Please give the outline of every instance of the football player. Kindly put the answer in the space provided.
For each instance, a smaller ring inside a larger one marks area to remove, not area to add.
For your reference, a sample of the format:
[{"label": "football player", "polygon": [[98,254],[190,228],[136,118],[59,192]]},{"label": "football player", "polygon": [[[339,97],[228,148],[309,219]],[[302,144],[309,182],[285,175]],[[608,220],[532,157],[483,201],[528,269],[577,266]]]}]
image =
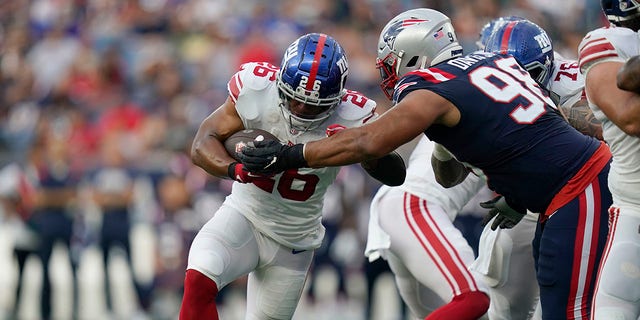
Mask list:
[{"label": "football player", "polygon": [[[220,290],[235,279],[248,274],[246,318],[251,319],[291,319],[299,301],[315,249],[321,246],[325,231],[321,223],[323,199],[328,187],[335,179],[340,167],[320,168],[295,168],[273,175],[254,175],[227,153],[222,143],[230,135],[243,129],[254,128],[267,130],[284,143],[294,145],[320,139],[337,128],[360,126],[376,117],[376,103],[358,92],[344,89],[348,73],[347,58],[343,49],[336,40],[326,34],[312,33],[298,38],[286,49],[280,68],[265,62],[253,62],[244,64],[228,83],[228,97],[224,103],[203,121],[194,139],[191,156],[194,163],[216,177],[235,179],[231,192],[215,215],[204,225],[195,238],[190,249],[184,287],[184,294],[179,319],[218,319],[215,298]],[[367,164],[371,172],[379,162],[374,160]],[[404,163],[401,171],[392,174],[404,174]]]},{"label": "football player", "polygon": [[[474,259],[474,252],[462,234],[452,223],[461,208],[487,183],[481,178],[472,174],[457,186],[446,189],[438,183],[430,163],[435,144],[423,135],[418,141],[410,155],[406,181],[399,187],[381,186],[371,202],[367,242],[365,253],[371,263],[382,256],[389,264],[402,298],[416,318],[443,319],[477,319],[485,313],[489,305],[486,287],[467,268]],[[395,54],[385,41],[385,35],[393,33],[398,37],[424,37],[424,29],[410,27],[411,23],[419,23],[428,17],[422,16],[420,10],[411,10],[395,17],[385,26],[379,40],[377,66],[381,73],[383,82],[387,80],[384,63],[386,56]],[[424,47],[416,44],[404,53],[408,55],[422,57]],[[388,94],[386,85],[382,84],[383,93]]]},{"label": "football player", "polygon": [[[546,32],[533,22],[522,18],[497,25],[490,36],[485,41],[485,51],[512,55],[523,66],[542,88],[548,90],[552,99],[567,118],[570,124],[583,133],[602,139],[600,124],[594,118],[587,105],[584,93],[584,80],[578,69],[578,62],[574,60],[567,60],[553,50],[552,41]],[[473,270],[481,274],[490,286],[491,305],[488,316],[492,319],[526,319],[533,311],[538,301],[538,291],[531,245],[536,227],[537,213],[529,212],[516,227],[508,229],[492,228],[494,220],[485,219],[486,226],[481,236],[480,245],[484,249],[472,266]],[[581,292],[573,292],[578,297]]]},{"label": "football player", "polygon": [[[640,302],[638,268],[640,262],[640,99],[632,80],[637,74],[624,62],[640,53],[640,40],[637,33],[640,29],[640,2],[632,0],[601,0],[601,6],[611,25],[594,30],[588,33],[579,45],[580,71],[584,74],[586,93],[590,107],[597,119],[602,122],[604,139],[610,145],[613,156],[608,182],[613,196],[613,205],[609,208],[610,226],[605,254],[599,272],[592,312],[593,319],[637,319],[640,315]],[[626,90],[618,89],[616,78],[620,74],[619,85]]]},{"label": "football player", "polygon": [[[455,157],[438,158],[445,164],[433,168],[449,167],[452,184],[461,180],[471,169],[487,176],[488,186],[501,196],[487,205],[498,217],[500,227],[514,227],[525,215],[527,210],[541,214],[534,250],[539,250],[537,268],[543,318],[589,318],[589,308],[585,306],[591,298],[597,266],[603,250],[607,229],[607,208],[612,202],[606,184],[611,154],[606,144],[571,127],[557,111],[554,102],[513,56],[486,52],[475,52],[464,56],[448,17],[435,10],[423,9],[425,13],[404,28],[424,28],[423,37],[403,38],[394,33],[384,35],[385,42],[397,53],[384,58],[385,74],[390,78],[386,83],[393,91],[394,106],[375,121],[358,128],[350,128],[323,140],[290,146],[281,145],[276,142],[261,142],[242,150],[242,162],[252,170],[266,174],[299,167],[318,167],[342,165],[381,156],[423,133],[433,141],[441,145]],[[424,56],[416,57],[404,52],[419,42],[425,47]],[[585,303],[575,303],[570,292],[583,292],[576,298]]]},{"label": "football player", "polygon": [[371,203],[365,256],[372,262],[379,258],[385,259],[389,264],[401,296],[417,320],[431,315],[434,319],[477,319],[485,313],[489,306],[486,286],[467,269],[474,259],[474,251],[460,231],[454,226],[453,221],[460,210],[485,184],[485,180],[472,174],[456,187],[445,188],[437,182],[430,164],[434,143],[423,136],[419,140],[409,158],[405,183],[397,187],[381,186],[375,195]]}]

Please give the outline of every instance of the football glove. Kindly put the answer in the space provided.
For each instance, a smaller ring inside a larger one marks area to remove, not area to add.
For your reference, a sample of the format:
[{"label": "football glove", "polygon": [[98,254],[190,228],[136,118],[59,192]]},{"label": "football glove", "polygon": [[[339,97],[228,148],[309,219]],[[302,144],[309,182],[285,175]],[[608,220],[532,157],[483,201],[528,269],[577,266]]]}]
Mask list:
[{"label": "football glove", "polygon": [[304,144],[296,144],[292,146],[284,145],[277,141],[270,140],[268,141],[257,141],[251,142],[241,150],[239,157],[244,167],[251,172],[262,174],[274,174],[282,172],[288,169],[304,167],[308,166],[303,154]]},{"label": "football glove", "polygon": [[481,207],[490,210],[481,222],[483,227],[495,217],[491,227],[492,230],[496,230],[499,226],[502,229],[509,229],[514,227],[526,214],[526,209],[522,208],[514,209],[503,196],[497,196],[491,200],[479,203]]},{"label": "football glove", "polygon": [[271,175],[256,174],[252,173],[245,168],[243,164],[236,162],[232,162],[228,167],[228,176],[232,179],[241,183],[254,183],[263,181],[267,180],[271,180]]}]

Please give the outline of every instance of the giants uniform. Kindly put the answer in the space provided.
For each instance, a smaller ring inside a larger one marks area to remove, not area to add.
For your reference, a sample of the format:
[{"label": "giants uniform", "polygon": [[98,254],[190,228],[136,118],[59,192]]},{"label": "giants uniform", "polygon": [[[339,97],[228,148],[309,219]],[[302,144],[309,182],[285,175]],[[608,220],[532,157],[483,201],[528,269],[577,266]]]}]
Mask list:
[{"label": "giants uniform", "polygon": [[474,258],[473,250],[452,222],[459,211],[485,184],[484,180],[472,174],[459,185],[446,189],[436,182],[434,173],[430,164],[434,143],[423,135],[410,156],[405,183],[398,187],[381,186],[371,203],[367,245],[364,253],[371,263],[381,256],[388,261],[401,295],[414,315],[422,319],[445,302],[451,301],[454,296],[473,291],[487,292],[482,282],[477,281],[467,268]]},{"label": "giants uniform", "polygon": [[426,89],[438,94],[453,103],[461,113],[460,124],[450,128],[435,123],[424,132],[432,140],[441,144],[461,161],[481,169],[487,177],[489,187],[509,200],[512,205],[544,215],[536,231],[533,248],[541,299],[543,318],[586,318],[588,314],[597,266],[603,249],[607,226],[606,208],[612,201],[606,186],[606,178],[611,155],[606,145],[591,137],[586,136],[569,126],[558,113],[550,99],[513,57],[486,53],[475,53],[445,62],[428,69],[411,72],[398,83],[394,95],[394,100],[399,101],[410,92],[417,89]]},{"label": "giants uniform", "polygon": [[[479,244],[480,250],[479,256],[470,267],[472,271],[477,272],[490,287],[491,304],[488,313],[489,318],[493,320],[522,319],[537,318],[539,314],[532,316],[539,299],[539,292],[535,274],[535,265],[533,259],[531,244],[534,236],[539,214],[528,211],[526,215],[514,228],[491,230],[491,223],[487,224],[481,235]],[[553,68],[547,88],[553,101],[558,105],[568,104],[572,105],[584,97],[584,77],[580,74],[578,62],[574,60],[568,60],[554,52],[554,61]]]},{"label": "giants uniform", "polygon": [[[313,257],[313,250],[321,245],[325,230],[321,223],[323,199],[328,186],[333,183],[340,167],[316,168],[304,168],[288,170],[273,177],[270,181],[245,184],[234,182],[231,193],[212,219],[204,225],[194,240],[189,256],[188,269],[194,269],[215,280],[219,290],[230,282],[249,273],[247,318],[291,318],[299,301],[309,266]],[[337,125],[348,127],[360,126],[375,116],[375,102],[354,91],[348,91],[333,114],[317,129],[301,133],[290,131],[280,109],[276,79],[277,67],[266,63],[246,63],[228,82],[228,91],[245,128],[257,128],[269,131],[286,144],[304,143],[326,137],[327,125]]]},{"label": "giants uniform", "polygon": [[[640,138],[628,135],[607,118],[597,105],[590,102],[589,105],[597,119],[602,122],[603,136],[610,146],[613,157],[608,183],[613,197],[613,204],[609,211],[611,224],[604,260],[601,266],[594,305],[593,314],[596,319],[636,319],[640,314],[639,295],[640,279],[637,275],[640,258],[640,232]],[[640,54],[640,43],[638,33],[626,28],[612,26],[597,29],[587,34],[579,46],[580,69],[586,77],[592,66],[602,62],[613,61],[624,62],[633,56]]]}]

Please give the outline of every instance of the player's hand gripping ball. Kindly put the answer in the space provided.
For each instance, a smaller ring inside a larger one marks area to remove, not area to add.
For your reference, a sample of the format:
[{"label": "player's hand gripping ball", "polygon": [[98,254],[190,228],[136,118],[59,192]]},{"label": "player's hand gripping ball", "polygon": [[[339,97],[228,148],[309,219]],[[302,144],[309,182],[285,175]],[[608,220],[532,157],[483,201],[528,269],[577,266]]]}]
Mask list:
[{"label": "player's hand gripping ball", "polygon": [[249,143],[255,141],[267,141],[271,140],[276,141],[280,141],[277,137],[267,131],[259,129],[244,129],[236,132],[227,138],[224,142],[224,146],[227,152],[237,161],[241,162],[239,155],[242,149]]}]

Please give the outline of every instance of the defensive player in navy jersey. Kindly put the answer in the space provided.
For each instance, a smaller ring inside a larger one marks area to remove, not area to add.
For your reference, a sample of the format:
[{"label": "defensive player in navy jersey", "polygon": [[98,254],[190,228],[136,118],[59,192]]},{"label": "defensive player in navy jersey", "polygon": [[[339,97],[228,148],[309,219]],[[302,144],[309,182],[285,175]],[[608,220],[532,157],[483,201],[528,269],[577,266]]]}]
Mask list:
[{"label": "defensive player in navy jersey", "polygon": [[[440,153],[438,158],[455,169],[455,163],[464,163],[451,178],[458,180],[477,169],[487,176],[489,188],[503,196],[492,204],[501,219],[500,227],[513,227],[525,214],[527,209],[541,214],[534,250],[538,250],[537,273],[544,319],[587,319],[596,274],[607,232],[607,208],[612,202],[606,183],[611,154],[606,144],[577,131],[562,118],[550,98],[512,56],[492,53],[473,53],[464,57],[449,18],[438,11],[423,8],[423,18],[396,21],[393,28],[385,28],[383,36],[390,52],[386,57],[379,57],[379,68],[388,78],[383,84],[393,92],[395,106],[378,119],[359,128],[346,129],[329,138],[304,144],[284,145],[273,142],[258,142],[242,150],[242,162],[251,172],[272,173],[299,167],[320,167],[344,165],[382,156],[423,133],[451,153],[450,159]],[[422,28],[424,37],[402,38],[398,31],[404,28]]]}]

